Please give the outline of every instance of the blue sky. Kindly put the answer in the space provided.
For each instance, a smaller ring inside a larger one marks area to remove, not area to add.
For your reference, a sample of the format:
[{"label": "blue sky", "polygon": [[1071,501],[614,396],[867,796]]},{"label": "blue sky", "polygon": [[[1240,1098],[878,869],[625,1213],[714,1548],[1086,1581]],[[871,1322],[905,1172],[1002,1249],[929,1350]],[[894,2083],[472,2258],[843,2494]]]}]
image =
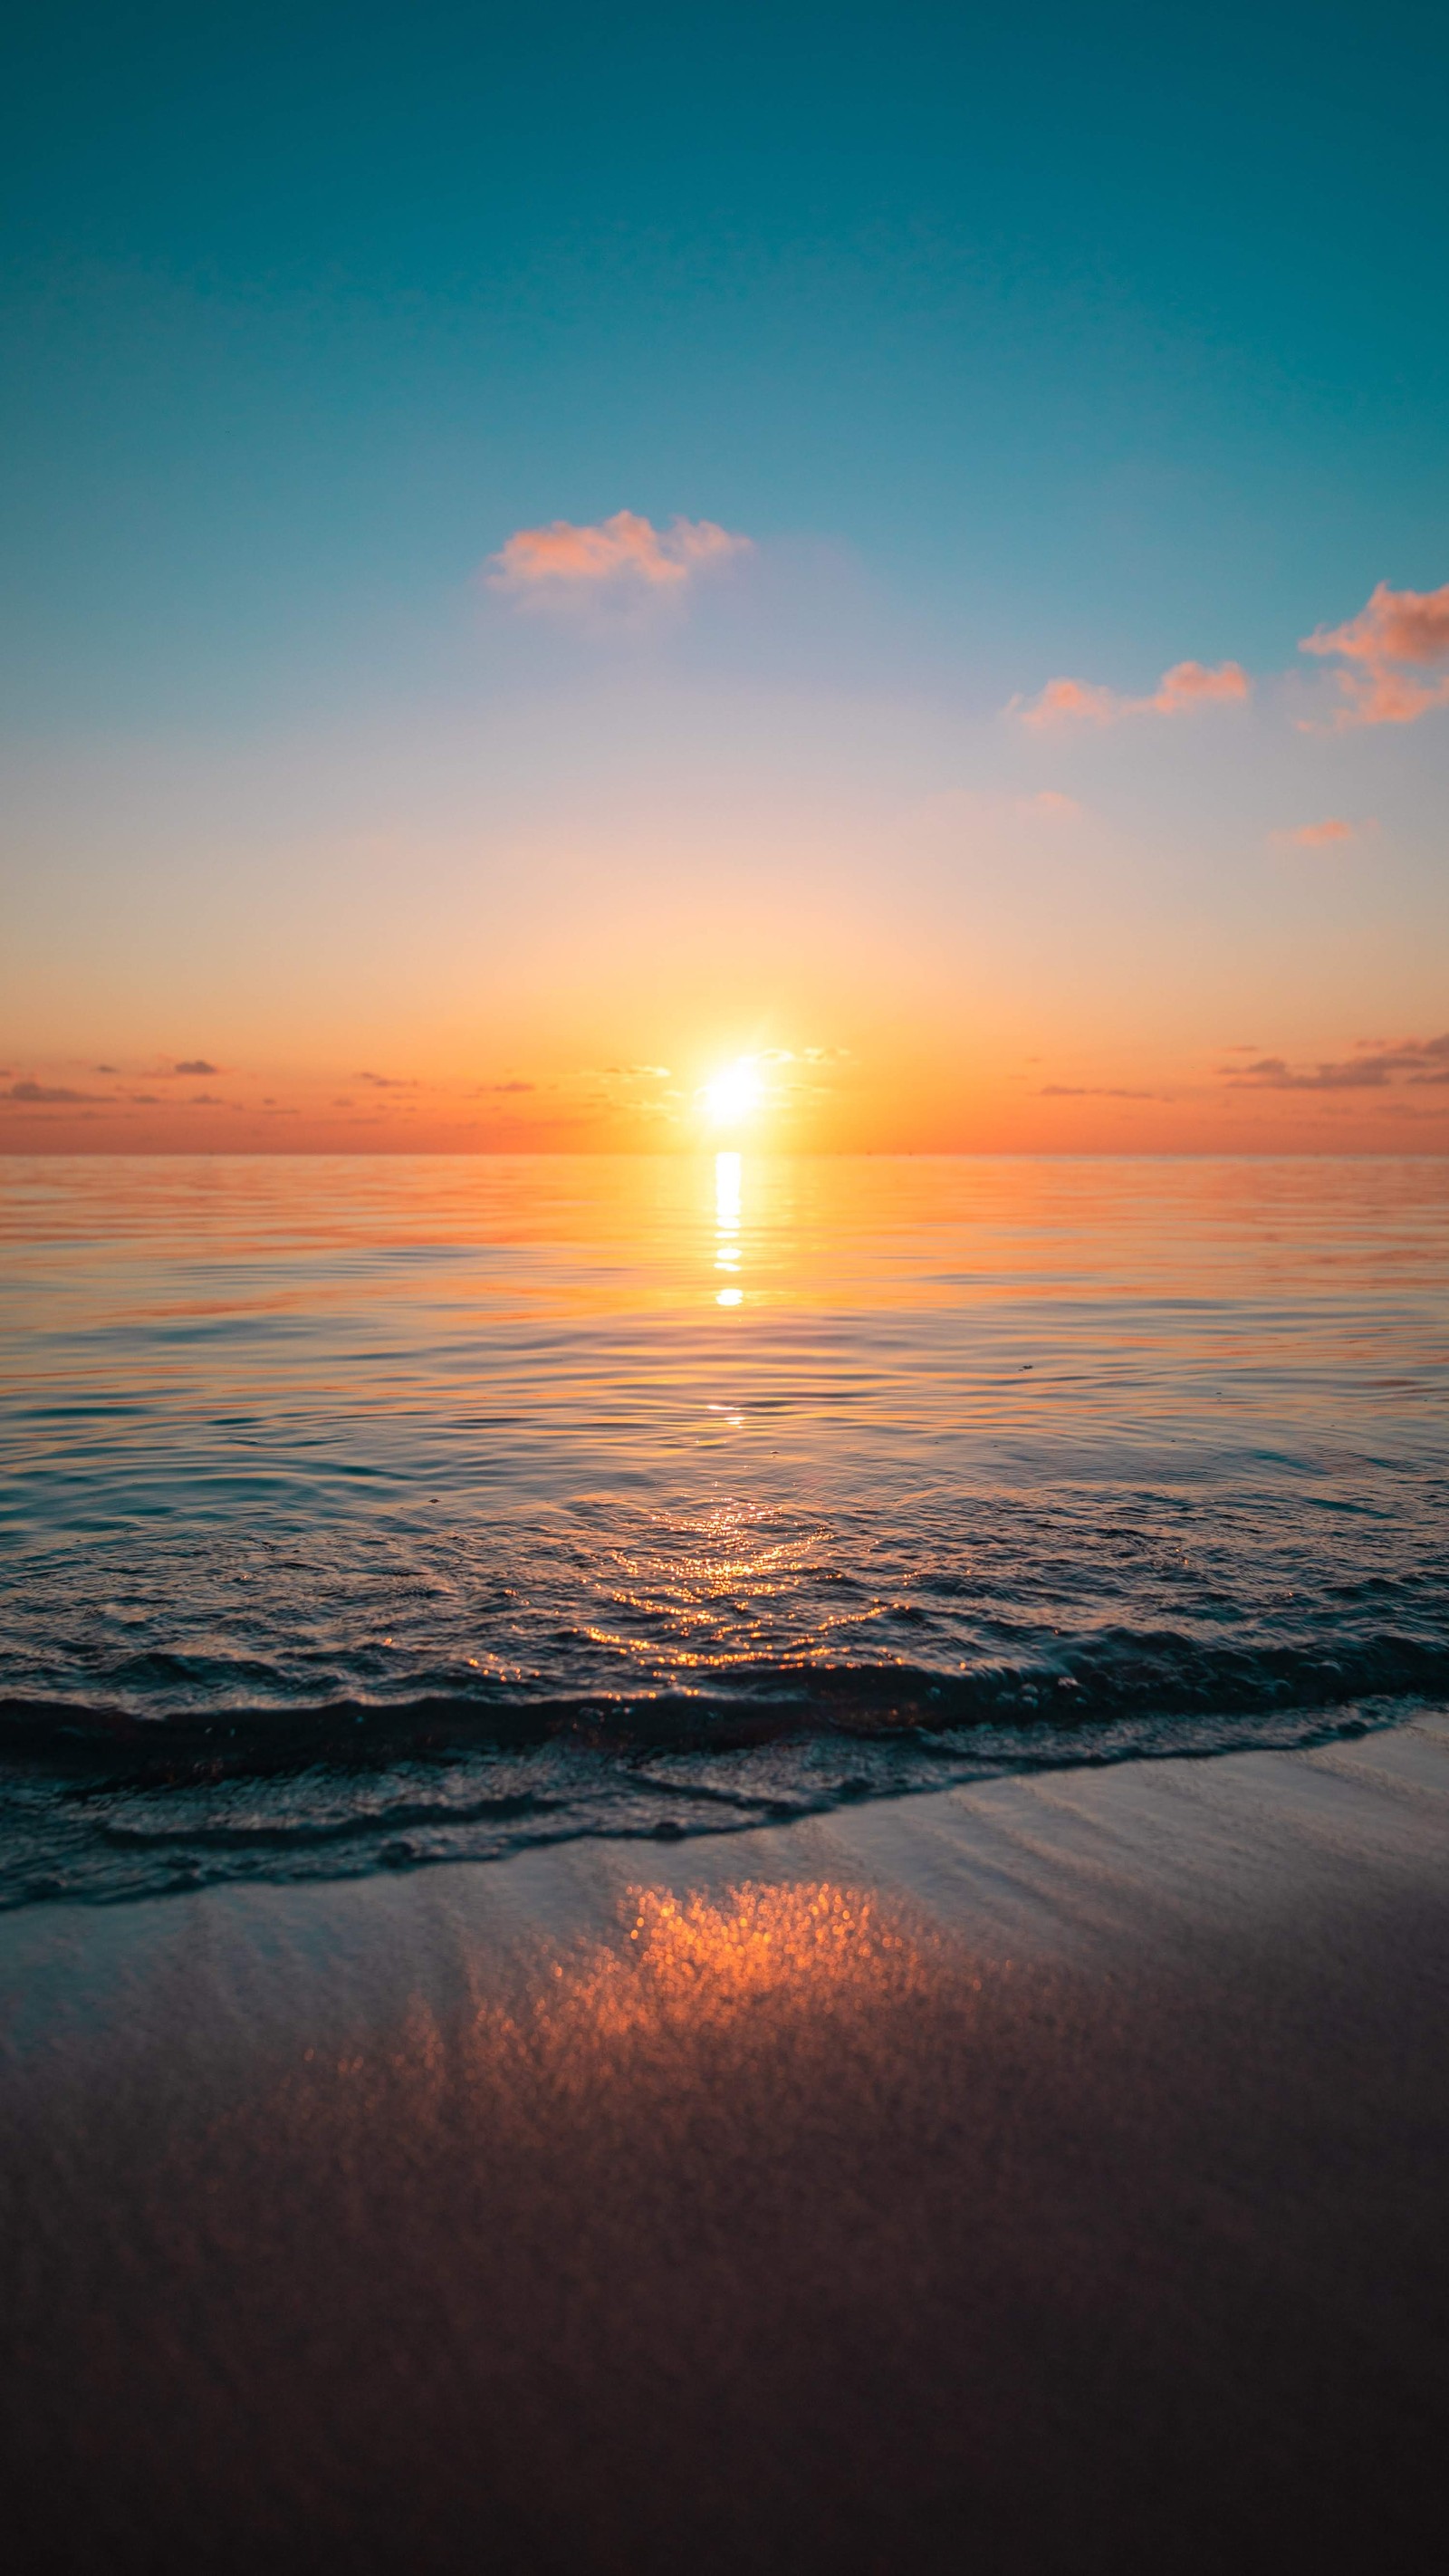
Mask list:
[{"label": "blue sky", "polygon": [[[683,848],[730,746],[771,790],[818,736],[810,806],[960,795],[1068,794],[1169,854],[1210,906],[1225,863],[1201,812],[1254,841],[1341,809],[1374,824],[1376,885],[1403,856],[1416,959],[1363,996],[1368,1027],[1423,1000],[1424,939],[1441,935],[1432,822],[1443,784],[1444,717],[1328,748],[1307,780],[1290,707],[1273,740],[1234,759],[1146,740],[1067,746],[1049,776],[1000,733],[1000,709],[1066,672],[1131,696],[1183,659],[1282,674],[1310,630],[1351,619],[1378,583],[1425,592],[1449,578],[1449,335],[1444,329],[1449,21],[1422,8],[1035,9],[896,8],[84,10],[59,6],[11,41],[0,132],[9,269],[2,401],[5,731],[23,826],[11,854],[26,956],[50,992],[80,890],[163,872],[141,899],[164,911],[185,847],[233,880],[254,811],[256,868],[309,866],[307,834],[355,839],[358,765],[382,764],[389,833],[424,811],[473,725],[490,750],[473,805],[477,868],[503,886],[516,863],[487,844],[499,813],[559,804],[541,738],[588,796],[655,746]],[[515,530],[627,511],[747,533],[754,570],[666,630],[587,637],[500,614],[479,572]],[[1334,1047],[1346,1000],[1295,1015]],[[207,788],[226,773],[239,832],[218,831]],[[1393,881],[1372,919],[1381,948],[1406,898]],[[30,882],[61,872],[68,930]],[[83,1047],[80,1005],[55,1023],[55,1047]]]}]

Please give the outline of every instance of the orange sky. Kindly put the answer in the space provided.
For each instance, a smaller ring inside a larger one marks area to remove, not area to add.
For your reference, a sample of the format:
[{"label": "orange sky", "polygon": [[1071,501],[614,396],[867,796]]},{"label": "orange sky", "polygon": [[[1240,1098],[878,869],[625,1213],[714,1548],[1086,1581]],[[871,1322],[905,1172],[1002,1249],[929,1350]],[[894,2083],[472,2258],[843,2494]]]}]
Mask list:
[{"label": "orange sky", "polygon": [[[39,744],[19,762],[4,972],[0,1144],[18,1150],[694,1149],[711,1138],[697,1095],[718,1067],[745,1056],[762,1068],[752,1144],[835,1150],[1443,1150],[1449,1147],[1449,920],[1438,779],[1449,712],[1432,666],[1407,708],[1377,699],[1387,664],[1314,656],[1275,674],[1185,660],[1134,694],[1089,679],[1045,681],[1034,697],[957,705],[924,679],[748,677],[735,640],[710,663],[711,582],[737,585],[730,613],[766,652],[775,591],[750,604],[762,550],[652,530],[646,597],[627,586],[640,523],[572,532],[583,597],[542,608],[484,565],[469,592],[450,693],[213,735],[104,742],[70,763]],[[1449,593],[1406,594],[1407,650],[1449,656]],[[801,589],[800,616],[844,613],[801,572],[769,568]]]}]

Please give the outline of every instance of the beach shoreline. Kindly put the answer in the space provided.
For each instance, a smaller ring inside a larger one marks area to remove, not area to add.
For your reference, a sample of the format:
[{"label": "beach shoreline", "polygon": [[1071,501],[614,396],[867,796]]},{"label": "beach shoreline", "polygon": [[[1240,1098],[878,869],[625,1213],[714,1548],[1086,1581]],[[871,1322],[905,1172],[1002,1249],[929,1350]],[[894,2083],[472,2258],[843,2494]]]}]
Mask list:
[{"label": "beach shoreline", "polygon": [[1449,1993],[1449,1719],[1433,1711],[1351,1743],[1001,1779],[685,1845],[593,1841],[415,1873],[283,1888],[245,1885],[103,1908],[37,1906],[0,1922],[14,2380],[5,2403],[6,2490],[22,2568],[429,2569],[1200,2569],[1264,2560],[1415,2566],[1438,2530],[1449,2291],[1441,2202],[1449,2097],[1443,2036]]}]

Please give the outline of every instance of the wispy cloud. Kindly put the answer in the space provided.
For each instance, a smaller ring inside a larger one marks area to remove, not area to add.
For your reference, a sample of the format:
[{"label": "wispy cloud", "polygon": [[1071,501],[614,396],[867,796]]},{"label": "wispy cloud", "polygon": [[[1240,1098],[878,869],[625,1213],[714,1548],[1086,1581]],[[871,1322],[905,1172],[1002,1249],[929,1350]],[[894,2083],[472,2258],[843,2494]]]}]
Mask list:
[{"label": "wispy cloud", "polygon": [[1069,677],[1050,680],[1034,701],[1014,700],[1009,711],[1018,714],[1023,723],[1037,730],[1083,722],[1106,727],[1129,717],[1184,715],[1212,705],[1240,703],[1248,699],[1251,683],[1241,665],[1231,660],[1213,668],[1196,661],[1184,661],[1165,672],[1154,691],[1142,697],[1126,696],[1104,686]]},{"label": "wispy cloud", "polygon": [[1266,1056],[1244,1066],[1222,1068],[1222,1078],[1234,1087],[1274,1091],[1302,1091],[1319,1092],[1385,1090],[1400,1084],[1449,1086],[1449,1033],[1427,1041],[1409,1039],[1393,1043],[1367,1042],[1352,1058],[1298,1067],[1279,1057]]},{"label": "wispy cloud", "polygon": [[1300,650],[1319,656],[1335,657],[1348,666],[1335,673],[1343,702],[1334,717],[1334,728],[1412,722],[1435,707],[1449,706],[1449,672],[1435,681],[1415,676],[1449,662],[1449,583],[1432,592],[1395,591],[1381,581],[1360,613],[1337,628],[1321,628],[1302,640]]},{"label": "wispy cloud", "polygon": [[194,1059],[179,1061],[171,1068],[177,1076],[207,1077],[219,1074],[222,1069],[216,1064],[198,1057]]},{"label": "wispy cloud", "polygon": [[674,519],[666,529],[656,529],[648,518],[623,509],[601,523],[577,525],[566,520],[517,531],[489,561],[485,573],[491,588],[520,600],[677,591],[702,572],[753,550],[751,539],[706,520]]},{"label": "wispy cloud", "polygon": [[1153,1091],[1120,1087],[1049,1084],[1041,1087],[1038,1096],[1044,1098],[1071,1099],[1103,1099],[1138,1102],[1163,1101],[1168,1095]]},{"label": "wispy cloud", "polygon": [[1370,818],[1357,823],[1341,817],[1328,817],[1319,821],[1276,831],[1268,836],[1277,847],[1315,850],[1348,844],[1377,829],[1376,823]]},{"label": "wispy cloud", "polygon": [[1084,815],[1084,808],[1077,799],[1060,791],[1043,790],[1017,801],[1017,811],[1024,820],[1058,824],[1080,821]]},{"label": "wispy cloud", "polygon": [[1170,715],[1192,712],[1204,705],[1245,702],[1250,693],[1250,682],[1241,665],[1231,660],[1213,668],[1189,659],[1166,671],[1156,692],[1143,701],[1128,701],[1126,711]]},{"label": "wispy cloud", "polygon": [[31,1080],[17,1080],[0,1093],[0,1099],[22,1105],[76,1105],[93,1103],[105,1097],[61,1086],[44,1085]]}]

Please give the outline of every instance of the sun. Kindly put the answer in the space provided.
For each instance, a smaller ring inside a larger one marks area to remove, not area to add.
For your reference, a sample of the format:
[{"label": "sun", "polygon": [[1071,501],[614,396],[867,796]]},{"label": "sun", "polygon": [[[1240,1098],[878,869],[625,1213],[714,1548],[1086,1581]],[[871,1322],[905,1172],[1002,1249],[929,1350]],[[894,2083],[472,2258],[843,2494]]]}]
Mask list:
[{"label": "sun", "polygon": [[703,1105],[710,1122],[717,1128],[734,1127],[749,1118],[763,1103],[764,1089],[754,1058],[742,1057],[718,1072],[703,1087]]}]

